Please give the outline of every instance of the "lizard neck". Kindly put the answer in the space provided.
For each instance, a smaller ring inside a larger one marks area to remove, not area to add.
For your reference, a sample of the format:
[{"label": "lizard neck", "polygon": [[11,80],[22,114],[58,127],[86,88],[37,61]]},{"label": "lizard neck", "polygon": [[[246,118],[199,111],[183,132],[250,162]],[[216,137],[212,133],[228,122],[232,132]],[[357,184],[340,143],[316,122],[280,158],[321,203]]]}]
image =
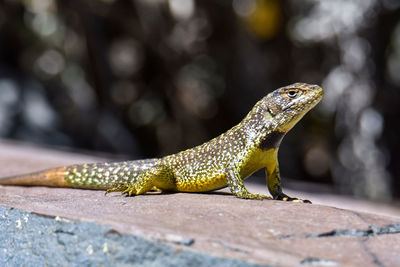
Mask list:
[{"label": "lizard neck", "polygon": [[280,131],[279,126],[279,119],[271,114],[263,102],[259,102],[254,107],[236,128],[237,131],[242,131],[241,135],[246,137],[246,143],[243,149],[245,153],[243,161],[241,162],[240,175],[244,180],[246,178],[254,172],[261,168],[267,167],[274,168],[276,164],[277,153],[281,142],[287,131]]},{"label": "lizard neck", "polygon": [[237,130],[246,131],[245,135],[247,140],[247,144],[251,144],[264,150],[271,148],[277,148],[281,141],[287,131],[280,131],[279,126],[279,118],[272,116],[268,109],[260,100],[253,108],[243,120]]}]

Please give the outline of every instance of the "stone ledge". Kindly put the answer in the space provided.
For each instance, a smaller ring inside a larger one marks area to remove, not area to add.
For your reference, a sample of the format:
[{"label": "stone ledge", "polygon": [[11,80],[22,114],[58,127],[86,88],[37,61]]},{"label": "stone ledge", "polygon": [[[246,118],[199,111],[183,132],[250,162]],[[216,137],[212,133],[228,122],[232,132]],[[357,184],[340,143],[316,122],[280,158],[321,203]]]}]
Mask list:
[{"label": "stone ledge", "polygon": [[[117,232],[143,238],[155,244],[163,244],[176,250],[181,250],[204,253],[213,258],[237,259],[242,260],[238,264],[249,263],[268,264],[282,266],[339,266],[343,265],[378,266],[400,266],[400,218],[385,216],[313,204],[312,205],[274,201],[262,201],[242,200],[223,192],[200,194],[179,193],[175,194],[154,194],[132,197],[121,197],[117,192],[106,196],[104,192],[74,189],[34,187],[0,187],[0,205],[17,208],[45,215],[83,221],[93,221]],[[0,142],[0,166],[9,166],[0,170],[0,177],[50,167],[79,162],[99,161],[103,159],[75,154]],[[79,253],[84,248],[75,243],[69,250]],[[1,231],[6,232],[10,230],[3,225]],[[36,225],[29,226],[32,231],[36,231]],[[255,190],[263,189],[253,185]],[[293,192],[297,196],[302,194]]]}]

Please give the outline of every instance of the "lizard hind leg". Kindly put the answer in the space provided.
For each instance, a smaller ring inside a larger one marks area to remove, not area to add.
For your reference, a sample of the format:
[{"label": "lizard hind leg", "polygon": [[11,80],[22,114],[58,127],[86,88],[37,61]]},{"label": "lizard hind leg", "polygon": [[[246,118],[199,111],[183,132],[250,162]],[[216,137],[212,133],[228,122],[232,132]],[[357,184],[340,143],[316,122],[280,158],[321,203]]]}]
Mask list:
[{"label": "lizard hind leg", "polygon": [[125,184],[118,184],[111,188],[106,191],[106,194],[111,192],[120,191],[128,196],[133,196],[137,195],[144,194],[155,189],[158,191],[173,189],[174,185],[174,180],[173,173],[169,169],[169,168],[163,165],[159,165],[152,167],[142,173],[141,174]]},{"label": "lizard hind leg", "polygon": [[133,181],[126,184],[122,184],[116,185],[110,189],[107,190],[106,193],[107,194],[111,192],[115,192],[120,191],[122,195],[126,194],[126,196],[133,196],[137,195],[144,194],[152,189],[154,186],[152,182],[152,176],[148,174],[145,172],[136,179]]}]

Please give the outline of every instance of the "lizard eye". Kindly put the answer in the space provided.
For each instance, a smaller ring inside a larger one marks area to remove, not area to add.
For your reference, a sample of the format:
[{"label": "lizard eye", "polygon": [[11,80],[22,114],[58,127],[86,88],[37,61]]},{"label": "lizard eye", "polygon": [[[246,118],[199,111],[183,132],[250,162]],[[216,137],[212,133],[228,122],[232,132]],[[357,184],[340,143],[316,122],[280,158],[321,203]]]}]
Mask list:
[{"label": "lizard eye", "polygon": [[290,90],[287,92],[287,96],[290,96],[288,97],[293,98],[297,96],[298,92],[297,90]]}]

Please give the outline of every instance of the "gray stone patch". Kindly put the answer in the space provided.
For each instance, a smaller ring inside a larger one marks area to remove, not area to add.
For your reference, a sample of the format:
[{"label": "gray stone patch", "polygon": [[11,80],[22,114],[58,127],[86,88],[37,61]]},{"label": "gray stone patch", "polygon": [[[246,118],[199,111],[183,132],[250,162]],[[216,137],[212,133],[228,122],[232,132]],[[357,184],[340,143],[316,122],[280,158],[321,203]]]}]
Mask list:
[{"label": "gray stone patch", "polygon": [[119,233],[109,227],[95,223],[74,221],[39,215],[10,208],[0,206],[0,266],[90,266],[223,266],[260,266],[245,261],[225,258],[220,258],[192,251],[182,250],[162,244],[153,242],[127,234]]}]

